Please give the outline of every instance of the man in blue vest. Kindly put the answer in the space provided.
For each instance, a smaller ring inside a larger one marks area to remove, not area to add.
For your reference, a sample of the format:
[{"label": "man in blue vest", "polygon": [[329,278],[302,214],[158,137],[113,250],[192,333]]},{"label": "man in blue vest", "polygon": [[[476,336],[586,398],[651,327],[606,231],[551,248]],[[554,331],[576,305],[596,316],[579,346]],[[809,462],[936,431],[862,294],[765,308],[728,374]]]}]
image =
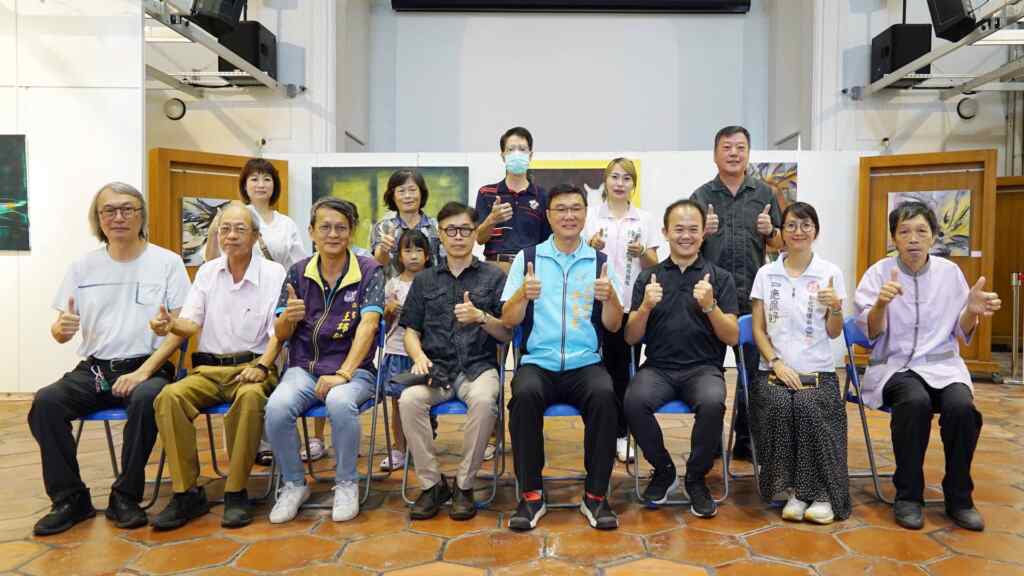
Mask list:
[{"label": "man in blue vest", "polygon": [[516,475],[522,492],[519,505],[508,526],[514,530],[531,530],[545,513],[541,472],[544,465],[543,421],[545,411],[551,404],[564,403],[577,407],[585,422],[584,454],[587,477],[580,511],[595,529],[616,529],[619,522],[606,499],[615,453],[617,401],[610,376],[602,365],[599,351],[603,330],[614,332],[621,328],[622,309],[603,256],[579,238],[586,220],[587,198],[582,189],[569,185],[559,185],[550,190],[547,218],[553,233],[547,241],[519,252],[513,261],[503,292],[502,322],[508,327],[522,325],[522,360],[511,385],[510,426]]}]

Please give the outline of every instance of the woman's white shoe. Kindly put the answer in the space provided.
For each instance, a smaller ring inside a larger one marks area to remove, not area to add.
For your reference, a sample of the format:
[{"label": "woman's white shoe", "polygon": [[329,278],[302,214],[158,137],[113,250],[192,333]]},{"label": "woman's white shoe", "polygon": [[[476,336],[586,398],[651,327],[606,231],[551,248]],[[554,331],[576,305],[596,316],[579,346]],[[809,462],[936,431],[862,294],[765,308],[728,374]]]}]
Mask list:
[{"label": "woman's white shoe", "polygon": [[830,502],[814,502],[811,506],[807,508],[804,514],[804,519],[817,524],[831,524],[834,520],[834,514]]},{"label": "woman's white shoe", "polygon": [[798,522],[804,520],[806,512],[808,509],[808,504],[802,501],[798,500],[795,496],[791,496],[787,502],[782,512],[782,518],[785,520]]}]

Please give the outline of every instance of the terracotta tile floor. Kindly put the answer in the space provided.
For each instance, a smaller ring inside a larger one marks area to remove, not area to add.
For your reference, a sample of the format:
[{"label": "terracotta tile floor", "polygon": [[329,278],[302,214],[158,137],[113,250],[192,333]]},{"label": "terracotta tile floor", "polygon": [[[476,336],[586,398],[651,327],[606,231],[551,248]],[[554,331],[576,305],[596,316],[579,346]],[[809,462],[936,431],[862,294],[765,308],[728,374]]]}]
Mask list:
[{"label": "terracotta tile floor", "polygon": [[[100,515],[66,533],[48,538],[31,537],[31,524],[50,507],[41,483],[38,451],[25,423],[29,402],[21,397],[0,402],[0,471],[7,480],[0,485],[0,572],[17,574],[194,573],[226,575],[262,573],[309,574],[413,574],[418,575],[641,574],[816,574],[983,575],[1024,574],[1024,387],[978,384],[978,402],[986,423],[974,463],[975,497],[989,527],[981,535],[954,528],[939,508],[928,508],[924,531],[909,532],[894,526],[890,507],[877,503],[868,479],[851,480],[854,511],[849,520],[826,527],[782,523],[778,510],[762,506],[749,479],[734,480],[729,498],[714,520],[698,520],[679,508],[644,509],[633,501],[631,479],[618,463],[613,478],[614,502],[621,519],[621,530],[609,533],[592,531],[576,510],[551,511],[534,533],[516,534],[504,528],[515,503],[510,476],[506,476],[493,507],[468,523],[452,522],[444,512],[432,521],[410,522],[400,494],[401,474],[376,483],[361,516],[349,523],[332,523],[327,510],[306,510],[293,522],[279,527],[267,524],[268,505],[259,506],[257,523],[240,530],[221,530],[218,506],[210,515],[172,533],[116,530]],[[102,427],[94,422],[86,428],[79,451],[81,468],[97,506],[104,506],[112,477]],[[573,418],[549,419],[547,452],[550,472],[581,471],[582,422]],[[453,471],[461,442],[461,417],[445,417],[440,423],[441,464]],[[870,413],[869,423],[880,462],[887,467],[893,461],[886,414]],[[936,422],[925,473],[933,496],[939,495],[943,461]],[[868,463],[857,411],[848,405],[851,468]],[[690,421],[684,417],[663,418],[664,432],[676,454],[689,446]],[[204,429],[200,432],[205,481],[212,497],[219,495],[223,482],[214,479]],[[576,486],[550,490],[553,498],[578,499]],[[314,499],[330,499],[330,484],[318,482]],[[720,462],[710,476],[713,492],[721,488]],[[330,478],[331,459],[316,464]],[[252,480],[251,493],[263,490],[264,480]],[[156,509],[162,509],[170,486],[166,483]],[[154,477],[159,452],[153,456],[149,477]],[[221,443],[221,424],[215,419],[217,442]],[[120,444],[120,427],[115,425],[115,439]],[[882,486],[891,495],[891,482]]]}]

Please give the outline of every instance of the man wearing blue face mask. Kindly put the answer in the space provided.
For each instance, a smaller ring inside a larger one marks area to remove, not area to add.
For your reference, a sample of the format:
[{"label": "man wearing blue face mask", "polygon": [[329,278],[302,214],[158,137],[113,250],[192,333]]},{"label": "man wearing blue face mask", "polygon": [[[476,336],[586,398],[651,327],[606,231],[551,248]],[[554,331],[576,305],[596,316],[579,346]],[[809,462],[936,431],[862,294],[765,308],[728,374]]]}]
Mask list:
[{"label": "man wearing blue face mask", "polygon": [[485,246],[484,253],[487,260],[495,263],[507,273],[516,253],[526,248],[543,242],[551,233],[545,214],[547,203],[547,193],[528,179],[527,172],[532,155],[533,137],[526,128],[517,126],[509,129],[500,137],[499,144],[506,170],[506,177],[498,183],[481,187],[476,198],[476,209],[481,221],[476,233],[477,242]]}]

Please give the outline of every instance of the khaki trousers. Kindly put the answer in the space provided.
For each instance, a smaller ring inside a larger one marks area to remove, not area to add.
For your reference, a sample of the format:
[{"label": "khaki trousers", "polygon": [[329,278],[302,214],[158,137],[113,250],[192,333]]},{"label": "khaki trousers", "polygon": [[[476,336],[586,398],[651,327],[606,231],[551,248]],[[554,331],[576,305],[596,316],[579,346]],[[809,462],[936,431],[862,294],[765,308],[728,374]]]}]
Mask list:
[{"label": "khaki trousers", "polygon": [[235,379],[245,367],[253,364],[234,366],[200,366],[185,378],[164,387],[154,402],[157,426],[170,465],[173,491],[177,493],[185,492],[195,486],[199,473],[195,420],[202,409],[230,401],[231,407],[225,417],[225,431],[230,462],[225,492],[236,492],[245,489],[263,431],[264,412],[267,399],[277,380],[276,368],[272,368],[266,379],[260,383],[239,384]]}]

